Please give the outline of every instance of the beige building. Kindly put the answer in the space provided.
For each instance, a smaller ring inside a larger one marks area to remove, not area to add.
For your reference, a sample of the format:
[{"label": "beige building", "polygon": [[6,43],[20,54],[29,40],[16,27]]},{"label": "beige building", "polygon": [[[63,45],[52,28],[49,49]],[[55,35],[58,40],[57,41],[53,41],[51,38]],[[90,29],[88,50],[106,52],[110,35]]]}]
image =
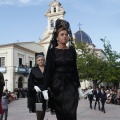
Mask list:
[{"label": "beige building", "polygon": [[15,87],[16,88],[23,88],[27,87],[27,83],[29,72],[30,74],[31,67],[33,67],[35,63],[35,53],[43,52],[44,51],[43,47],[40,46],[34,42],[23,42],[21,43],[17,42],[19,43],[14,43],[10,44],[0,45],[0,72],[2,72],[4,76],[5,82],[5,90],[6,88],[10,91],[13,91]]}]

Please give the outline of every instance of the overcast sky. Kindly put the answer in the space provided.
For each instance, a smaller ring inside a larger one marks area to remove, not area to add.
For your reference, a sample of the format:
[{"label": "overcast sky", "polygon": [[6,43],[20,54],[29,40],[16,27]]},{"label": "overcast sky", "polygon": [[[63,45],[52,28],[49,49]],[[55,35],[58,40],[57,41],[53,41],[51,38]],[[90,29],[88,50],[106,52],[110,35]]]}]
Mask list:
[{"label": "overcast sky", "polygon": [[[114,50],[120,53],[120,41],[120,0],[59,0],[66,12],[65,17],[66,20],[70,22],[71,27],[73,34],[77,31],[79,30],[79,28],[78,23],[82,24],[81,29],[85,32],[91,37],[92,41],[96,46],[96,48],[100,48],[103,49],[103,44],[100,40],[100,38],[104,38],[106,35],[106,40],[109,40],[113,50]],[[46,30],[47,24],[47,18],[43,15],[48,11],[49,7],[49,4],[54,0],[0,0],[0,44],[4,44],[17,42],[19,39],[19,42],[24,42],[33,41],[37,42],[39,37],[42,39],[42,35],[45,30]]]}]

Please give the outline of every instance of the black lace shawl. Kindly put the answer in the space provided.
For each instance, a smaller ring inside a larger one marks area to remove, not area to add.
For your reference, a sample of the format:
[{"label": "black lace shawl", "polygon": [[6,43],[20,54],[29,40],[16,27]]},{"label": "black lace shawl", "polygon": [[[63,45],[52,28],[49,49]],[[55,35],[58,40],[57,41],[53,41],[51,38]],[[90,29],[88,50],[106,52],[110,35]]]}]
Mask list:
[{"label": "black lace shawl", "polygon": [[[46,59],[46,64],[44,72],[44,90],[48,89],[48,87],[50,87],[51,80],[55,72],[55,62],[54,64],[55,59],[55,55],[54,54],[55,48],[52,48],[48,51]],[[76,60],[76,53],[75,48],[71,47],[68,49],[70,49],[74,56],[74,80],[75,78],[74,83],[76,87],[79,87],[80,85],[79,78],[77,69]]]}]

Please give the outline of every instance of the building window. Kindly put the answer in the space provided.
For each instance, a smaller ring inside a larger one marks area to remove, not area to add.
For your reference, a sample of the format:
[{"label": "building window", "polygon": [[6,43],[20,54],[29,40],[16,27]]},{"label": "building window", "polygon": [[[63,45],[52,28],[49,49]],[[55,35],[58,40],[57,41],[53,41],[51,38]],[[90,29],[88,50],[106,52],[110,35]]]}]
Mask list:
[{"label": "building window", "polygon": [[32,61],[29,61],[29,65],[31,69],[32,66]]},{"label": "building window", "polygon": [[19,65],[22,66],[22,58],[19,58]]},{"label": "building window", "polygon": [[54,26],[54,22],[55,21],[51,20],[51,28],[55,27]]},{"label": "building window", "polygon": [[0,57],[0,67],[4,67],[5,65],[5,57]]},{"label": "building window", "polygon": [[56,12],[56,7],[54,7],[54,12]]}]

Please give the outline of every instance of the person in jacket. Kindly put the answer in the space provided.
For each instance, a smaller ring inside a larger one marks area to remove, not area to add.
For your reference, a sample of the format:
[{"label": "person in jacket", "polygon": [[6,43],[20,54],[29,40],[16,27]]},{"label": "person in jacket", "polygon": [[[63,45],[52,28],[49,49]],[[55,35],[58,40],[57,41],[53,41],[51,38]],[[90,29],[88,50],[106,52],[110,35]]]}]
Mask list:
[{"label": "person in jacket", "polygon": [[0,117],[2,113],[2,110],[1,99],[3,91],[5,85],[4,78],[3,74],[0,72]]},{"label": "person in jacket", "polygon": [[84,91],[84,95],[83,93],[84,97],[87,95],[89,101],[89,105],[92,110],[92,106],[93,96],[93,91],[92,86],[89,86],[88,90],[85,92]]},{"label": "person in jacket", "polygon": [[2,95],[2,101],[1,99],[2,103],[1,101],[2,105],[2,112],[3,110],[1,117],[1,119],[0,120],[3,120],[3,115],[4,117],[5,115],[4,119],[5,118],[4,120],[7,120],[8,114],[8,102],[9,104],[8,99],[9,97],[8,96],[4,91]]},{"label": "person in jacket", "polygon": [[37,118],[37,120],[43,120],[45,115],[45,110],[41,111],[36,111],[35,108],[35,104],[37,100],[37,93],[41,94],[42,100],[43,101],[44,101],[41,92],[43,89],[44,75],[43,76],[44,70],[44,64],[45,60],[43,54],[41,54],[41,53],[37,55],[36,58],[36,63],[35,67],[32,68],[29,76],[28,83],[28,104],[29,112],[36,112]]},{"label": "person in jacket", "polygon": [[105,91],[103,86],[102,88],[101,86],[100,95],[101,102],[102,108],[101,106],[101,111],[105,113],[105,106],[104,108],[105,104],[106,99],[107,101],[107,96]]},{"label": "person in jacket", "polygon": [[[49,99],[48,92],[47,88],[48,89],[49,87],[52,93],[52,106],[55,111],[55,112],[57,119],[58,120],[77,120],[77,110],[79,98],[80,97],[78,96],[83,94],[81,88],[78,74],[76,62],[76,51],[74,47],[72,36],[72,34],[70,28],[69,22],[66,21],[61,19],[57,19],[55,25],[54,31],[53,32],[53,36],[49,46],[46,59],[46,63],[44,75],[44,89],[43,93],[44,97],[46,100]],[[68,43],[68,47],[67,45]]]},{"label": "person in jacket", "polygon": [[98,104],[98,108],[100,111],[100,92],[99,87],[95,87],[97,88],[93,91],[93,95],[95,96],[95,100],[94,109],[96,109],[97,102]]}]

